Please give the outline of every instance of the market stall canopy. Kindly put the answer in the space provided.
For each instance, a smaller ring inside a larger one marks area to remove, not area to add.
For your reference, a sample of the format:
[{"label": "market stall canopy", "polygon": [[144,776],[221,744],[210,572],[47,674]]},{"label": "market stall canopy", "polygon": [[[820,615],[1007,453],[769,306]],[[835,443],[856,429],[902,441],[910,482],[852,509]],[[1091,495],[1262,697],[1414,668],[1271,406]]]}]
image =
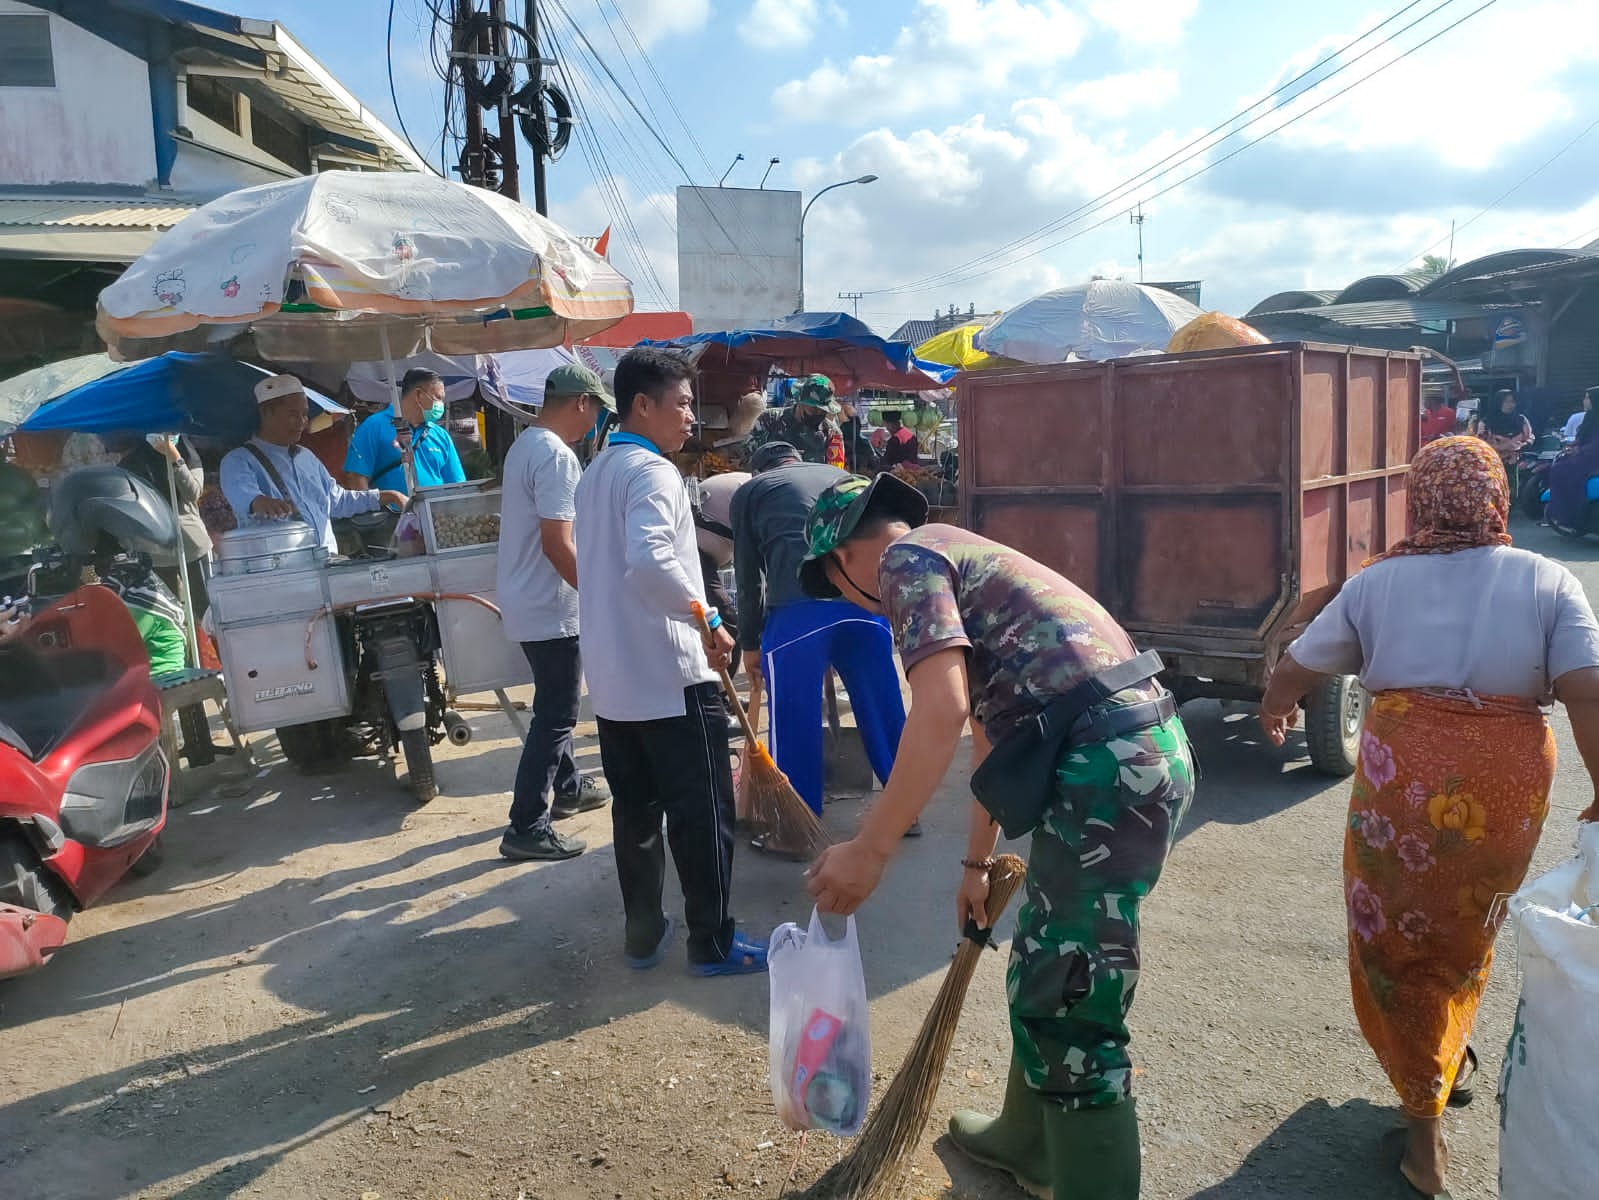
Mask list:
[{"label": "market stall canopy", "polygon": [[528,409],[542,407],[545,378],[555,367],[576,362],[579,356],[571,349],[560,347],[505,352],[497,355],[451,356],[425,354],[393,363],[392,378],[385,362],[363,362],[351,364],[345,375],[345,384],[356,399],[370,405],[388,405],[392,399],[391,378],[396,385],[408,370],[419,367],[435,371],[444,383],[446,401],[453,402],[479,396],[498,407],[514,406],[508,410],[525,421]]},{"label": "market stall canopy", "polygon": [[765,378],[771,366],[791,375],[824,374],[832,379],[836,392],[843,394],[866,386],[913,392],[946,385],[957,373],[952,366],[919,360],[908,343],[890,342],[876,335],[861,321],[840,313],[798,313],[775,321],[767,328],[704,332],[657,343],[686,350],[701,372]]},{"label": "market stall canopy", "polygon": [[985,327],[983,322],[975,322],[950,329],[935,335],[918,345],[914,351],[915,356],[923,361],[951,366],[959,370],[978,370],[1001,363],[992,355],[976,348],[974,341],[976,335]]},{"label": "market stall canopy", "polygon": [[97,329],[115,357],[132,360],[172,350],[203,350],[249,329],[259,355],[269,359],[403,359],[428,350],[449,355],[545,347],[599,333],[633,311],[632,285],[605,261],[548,219],[494,192],[422,174],[334,171],[241,189],[210,202],[172,228],[100,295]]},{"label": "market stall canopy", "polygon": [[[111,364],[113,369],[43,401],[19,425],[21,432],[68,431],[90,433],[179,433],[242,442],[254,434],[256,421],[255,384],[272,373],[224,356],[173,352],[134,364]],[[308,386],[305,391],[314,408],[340,416],[349,411]],[[84,373],[98,367],[99,362],[82,366]],[[109,362],[104,355],[86,357]]]},{"label": "market stall canopy", "polygon": [[975,337],[976,349],[1024,362],[1038,364],[1068,361],[1071,355],[1079,359],[1102,360],[1164,350],[1175,331],[1202,314],[1197,306],[1161,288],[1115,280],[1102,279],[1042,293],[1009,310]]}]

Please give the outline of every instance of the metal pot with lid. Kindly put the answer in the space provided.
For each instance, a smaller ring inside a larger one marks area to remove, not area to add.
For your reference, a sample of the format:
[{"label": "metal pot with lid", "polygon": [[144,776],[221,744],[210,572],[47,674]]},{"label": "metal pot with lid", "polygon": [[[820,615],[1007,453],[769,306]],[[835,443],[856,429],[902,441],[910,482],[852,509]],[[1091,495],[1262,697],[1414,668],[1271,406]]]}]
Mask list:
[{"label": "metal pot with lid", "polygon": [[251,520],[222,535],[216,546],[218,573],[225,576],[280,570],[306,570],[322,565],[328,560],[328,551],[310,525],[302,520]]}]

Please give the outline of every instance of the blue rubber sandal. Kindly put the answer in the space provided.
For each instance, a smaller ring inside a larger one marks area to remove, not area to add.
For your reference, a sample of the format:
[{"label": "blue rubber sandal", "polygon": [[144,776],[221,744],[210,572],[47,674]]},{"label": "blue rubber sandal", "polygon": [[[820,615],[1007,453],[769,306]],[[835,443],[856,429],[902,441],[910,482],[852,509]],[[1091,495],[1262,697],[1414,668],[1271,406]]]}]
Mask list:
[{"label": "blue rubber sandal", "polygon": [[720,977],[763,973],[767,971],[767,947],[764,943],[751,940],[742,932],[735,932],[730,949],[726,957],[719,961],[698,963],[689,962],[689,974],[700,977]]},{"label": "blue rubber sandal", "polygon": [[656,967],[663,961],[674,939],[676,928],[675,918],[667,916],[665,929],[659,943],[649,955],[639,957],[628,955],[624,955],[627,966],[635,970],[644,970]]}]

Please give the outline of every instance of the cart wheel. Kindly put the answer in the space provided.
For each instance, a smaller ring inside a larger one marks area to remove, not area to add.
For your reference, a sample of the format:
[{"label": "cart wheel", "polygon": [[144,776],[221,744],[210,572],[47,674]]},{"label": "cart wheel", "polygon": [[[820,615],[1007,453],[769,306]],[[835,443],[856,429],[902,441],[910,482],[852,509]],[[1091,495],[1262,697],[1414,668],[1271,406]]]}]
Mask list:
[{"label": "cart wheel", "polygon": [[1317,770],[1334,777],[1346,777],[1354,773],[1358,760],[1361,730],[1368,703],[1368,695],[1355,676],[1347,675],[1327,678],[1306,699],[1306,735],[1311,762]]},{"label": "cart wheel", "polygon": [[163,862],[165,853],[164,832],[150,843],[129,868],[129,873],[138,878],[147,877],[160,868]]},{"label": "cart wheel", "polygon": [[302,770],[319,765],[331,757],[327,722],[316,721],[298,725],[279,728],[275,730],[281,750],[289,763]]},{"label": "cart wheel", "polygon": [[401,743],[409,778],[410,789],[419,803],[426,803],[438,796],[430,744],[426,728],[401,732]]}]

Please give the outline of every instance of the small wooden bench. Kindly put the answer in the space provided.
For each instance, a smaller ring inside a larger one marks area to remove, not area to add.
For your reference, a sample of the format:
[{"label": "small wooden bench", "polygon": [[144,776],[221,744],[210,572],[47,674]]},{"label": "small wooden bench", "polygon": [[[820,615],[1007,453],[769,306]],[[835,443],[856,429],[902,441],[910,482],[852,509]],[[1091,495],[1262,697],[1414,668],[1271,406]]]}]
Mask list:
[{"label": "small wooden bench", "polygon": [[171,804],[175,807],[188,798],[183,792],[180,782],[184,775],[179,768],[180,747],[178,719],[179,710],[190,705],[214,701],[220,710],[226,729],[236,753],[249,762],[249,750],[240,737],[228,706],[226,689],[220,672],[199,668],[186,669],[156,676],[152,679],[160,696],[162,711],[161,743],[168,760],[172,779]]}]

